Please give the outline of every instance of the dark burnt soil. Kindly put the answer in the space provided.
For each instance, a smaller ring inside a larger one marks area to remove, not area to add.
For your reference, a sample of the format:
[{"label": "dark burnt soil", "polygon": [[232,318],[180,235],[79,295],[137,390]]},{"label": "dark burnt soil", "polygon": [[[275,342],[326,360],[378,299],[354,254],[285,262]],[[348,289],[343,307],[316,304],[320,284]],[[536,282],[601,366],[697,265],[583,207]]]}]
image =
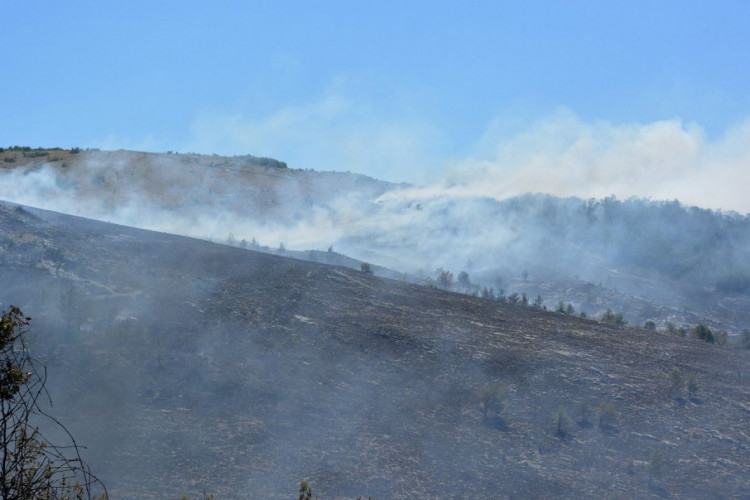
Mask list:
[{"label": "dark burnt soil", "polygon": [[[111,498],[178,498],[181,493],[213,492],[219,500],[242,498],[293,498],[299,479],[307,479],[325,500],[370,495],[380,499],[447,498],[539,499],[546,498],[750,498],[750,354],[726,347],[484,300],[371,276],[360,272],[50,213],[0,206],[2,305],[17,304],[31,317],[34,352],[46,361],[56,414],[86,448],[84,455],[109,487]],[[508,388],[503,410],[483,416],[477,391],[491,382]],[[701,388],[690,398],[684,384],[670,392],[670,374],[674,368],[695,377]],[[561,407],[570,417],[559,434],[551,416]],[[600,421],[596,410],[610,405],[615,414]],[[661,468],[653,468],[654,452],[664,457]]]}]

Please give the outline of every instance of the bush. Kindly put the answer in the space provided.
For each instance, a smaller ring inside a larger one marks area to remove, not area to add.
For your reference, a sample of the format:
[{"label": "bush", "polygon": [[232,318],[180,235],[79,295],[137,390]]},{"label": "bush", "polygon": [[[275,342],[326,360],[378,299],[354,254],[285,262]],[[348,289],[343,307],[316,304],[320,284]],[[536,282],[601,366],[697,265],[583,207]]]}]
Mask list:
[{"label": "bush", "polygon": [[446,290],[451,290],[454,286],[454,276],[452,272],[445,270],[441,270],[438,274],[437,279],[437,283],[439,288]]},{"label": "bush", "polygon": [[372,275],[373,273],[372,266],[368,263],[365,262],[361,263],[360,269],[363,273]]},{"label": "bush", "polygon": [[25,151],[22,153],[24,157],[33,158],[46,156],[49,154],[47,151],[39,150],[35,150],[33,151]]},{"label": "bush", "polygon": [[558,437],[563,438],[567,435],[570,430],[570,426],[572,422],[565,409],[563,406],[559,406],[557,410],[553,413],[551,417],[551,421],[555,429],[555,432]]},{"label": "bush", "polygon": [[627,325],[628,322],[626,321],[621,313],[613,313],[611,309],[607,309],[601,320],[606,323],[617,325],[621,325],[622,326]]},{"label": "bush", "polygon": [[[5,500],[18,499],[80,500],[92,498],[91,487],[98,482],[81,458],[77,444],[70,438],[72,442],[66,445],[56,445],[46,439],[39,424],[46,422],[61,429],[64,435],[71,435],[58,421],[44,412],[39,405],[40,397],[47,397],[45,386],[46,372],[43,365],[30,356],[25,339],[30,318],[24,316],[19,308],[12,306],[0,317],[0,411],[2,415],[0,422],[0,435],[3,439],[0,443],[0,493]],[[99,499],[106,499],[106,489],[99,483],[104,491]]]},{"label": "bush", "polygon": [[495,417],[499,417],[505,405],[508,390],[505,386],[495,383],[491,383],[483,386],[478,392],[478,397],[483,416],[486,420],[490,415],[492,413]]},{"label": "bush", "polygon": [[688,398],[692,401],[694,397],[700,389],[700,386],[694,374],[689,374],[687,380]]},{"label": "bush", "polygon": [[715,343],[715,338],[713,334],[709,328],[703,324],[699,324],[690,330],[690,337],[701,340],[708,343]]},{"label": "bush", "polygon": [[597,409],[597,415],[599,419],[599,424],[600,428],[605,429],[612,429],[616,427],[616,413],[614,405],[610,403],[600,403]]},{"label": "bush", "polygon": [[239,158],[251,164],[264,167],[284,169],[288,168],[286,163],[272,158],[266,157],[258,157],[251,155],[242,155],[244,156],[239,156]]},{"label": "bush", "polygon": [[670,384],[670,388],[668,392],[668,396],[672,397],[673,393],[676,398],[679,397],[679,393],[684,383],[684,378],[682,374],[678,368],[673,368],[670,374],[669,380]]},{"label": "bush", "polygon": [[542,309],[543,305],[543,300],[541,296],[539,294],[536,299],[532,302],[532,308],[538,309]]}]

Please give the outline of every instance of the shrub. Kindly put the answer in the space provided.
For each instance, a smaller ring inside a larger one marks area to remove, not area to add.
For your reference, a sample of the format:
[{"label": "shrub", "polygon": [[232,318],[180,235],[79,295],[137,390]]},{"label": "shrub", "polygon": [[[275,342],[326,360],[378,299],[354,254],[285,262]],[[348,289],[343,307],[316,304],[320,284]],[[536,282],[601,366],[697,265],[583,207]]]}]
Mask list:
[{"label": "shrub", "polygon": [[678,368],[673,368],[670,374],[669,380],[670,384],[670,388],[668,392],[668,396],[676,395],[674,396],[679,398],[679,393],[684,383],[684,378],[682,374]]},{"label": "shrub", "polygon": [[542,309],[543,305],[543,300],[541,296],[539,294],[536,299],[532,302],[532,307],[536,309]]},{"label": "shrub", "polygon": [[700,386],[694,374],[689,374],[687,380],[688,397],[691,401],[699,390]]},{"label": "shrub", "polygon": [[465,271],[460,271],[457,278],[457,283],[460,288],[464,290],[468,290],[472,287],[472,283],[469,274]]},{"label": "shrub", "polygon": [[709,328],[703,324],[699,324],[690,330],[690,336],[708,343],[715,343],[715,338],[713,334]]},{"label": "shrub", "polygon": [[575,309],[571,303],[565,304],[564,302],[560,301],[559,301],[555,311],[556,312],[568,315],[572,315],[575,313]]},{"label": "shrub", "polygon": [[46,156],[49,154],[47,151],[39,150],[35,150],[33,151],[25,151],[22,153],[24,157],[33,158]]},{"label": "shrub", "polygon": [[602,321],[608,323],[616,325],[620,325],[622,326],[627,325],[628,322],[626,321],[621,313],[613,313],[611,309],[608,309],[602,317]]},{"label": "shrub", "polygon": [[373,273],[372,267],[369,263],[363,262],[360,267],[360,268],[363,273],[372,275]]},{"label": "shrub", "polygon": [[599,424],[600,428],[605,429],[611,429],[616,427],[616,411],[614,405],[610,403],[600,403],[597,409],[597,415],[599,419]]},{"label": "shrub", "polygon": [[62,435],[70,435],[65,427],[39,407],[40,398],[48,397],[45,386],[47,373],[43,365],[30,356],[25,339],[30,318],[24,316],[19,308],[13,306],[0,317],[0,412],[2,416],[0,423],[0,462],[0,495],[5,500],[18,499],[83,500],[92,498],[91,488],[94,484],[105,490],[99,498],[106,499],[106,490],[91,473],[79,454],[79,448],[71,436],[68,445],[55,445],[46,438],[39,424],[46,422],[58,428]]},{"label": "shrub", "polygon": [[478,392],[478,396],[480,407],[483,413],[483,416],[486,420],[492,413],[495,417],[499,417],[505,405],[508,391],[507,387],[496,383],[489,383],[480,388]]},{"label": "shrub", "polygon": [[441,270],[438,274],[437,279],[437,283],[439,288],[446,290],[451,290],[454,286],[454,276],[452,272],[445,270]]},{"label": "shrub", "polygon": [[551,419],[553,425],[555,429],[555,432],[558,437],[563,438],[567,435],[570,430],[570,426],[572,422],[565,409],[563,406],[559,406],[557,410],[552,414]]}]

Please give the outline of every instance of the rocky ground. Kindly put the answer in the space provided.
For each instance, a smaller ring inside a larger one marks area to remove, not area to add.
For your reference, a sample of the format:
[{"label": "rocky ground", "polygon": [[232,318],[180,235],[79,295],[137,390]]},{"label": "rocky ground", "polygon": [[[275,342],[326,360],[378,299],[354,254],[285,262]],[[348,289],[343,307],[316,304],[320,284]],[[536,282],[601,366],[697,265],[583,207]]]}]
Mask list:
[{"label": "rocky ground", "polygon": [[[171,498],[208,491],[220,498],[294,498],[299,479],[308,479],[323,498],[512,498],[750,498],[746,465],[750,459],[750,353],[694,340],[484,300],[374,276],[358,271],[7,205],[0,208],[2,305],[17,304],[31,317],[34,352],[47,363],[54,411],[86,448],[84,455],[109,487],[111,498]],[[490,386],[506,391],[502,404],[484,414],[479,393]],[[698,381],[698,391],[689,395],[685,382],[672,387],[671,374],[675,370]]]}]

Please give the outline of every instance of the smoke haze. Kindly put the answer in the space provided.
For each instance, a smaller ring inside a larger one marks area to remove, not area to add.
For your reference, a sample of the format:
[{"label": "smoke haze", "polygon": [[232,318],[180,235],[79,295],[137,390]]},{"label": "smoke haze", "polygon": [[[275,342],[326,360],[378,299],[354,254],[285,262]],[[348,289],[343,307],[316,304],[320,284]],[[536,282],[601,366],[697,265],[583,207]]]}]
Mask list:
[{"label": "smoke haze", "polygon": [[[669,301],[674,308],[689,301],[681,296],[686,284],[743,290],[746,277],[750,281],[748,219],[739,215],[689,209],[679,203],[652,202],[626,198],[634,194],[659,200],[677,198],[705,206],[746,209],[740,188],[749,175],[742,166],[750,157],[749,125],[738,126],[718,140],[709,140],[699,127],[670,120],[646,125],[617,126],[605,123],[586,124],[570,113],[563,112],[499,143],[488,132],[476,157],[456,163],[441,180],[425,186],[396,184],[354,174],[259,166],[251,156],[222,157],[213,155],[88,151],[68,162],[35,162],[0,173],[0,186],[8,201],[130,226],[226,242],[242,242],[294,250],[334,250],[361,260],[403,272],[434,275],[436,269],[467,270],[478,285],[519,288],[518,277],[527,272],[539,279],[574,279],[642,295],[642,279],[658,279],[649,298]],[[290,114],[297,129],[314,113]],[[565,196],[520,195],[527,192],[545,192]],[[557,292],[547,292],[545,299],[565,299]],[[337,114],[340,106],[331,102],[331,113]]]},{"label": "smoke haze", "polygon": [[715,137],[709,137],[700,125],[675,118],[648,123],[615,123],[593,120],[588,121],[565,109],[534,120],[519,118],[514,125],[506,118],[499,118],[490,124],[469,152],[453,151],[445,133],[438,126],[407,115],[389,122],[373,122],[367,119],[367,107],[335,92],[309,104],[280,110],[265,117],[252,119],[240,114],[202,116],[193,123],[193,138],[185,148],[189,150],[215,151],[225,154],[247,151],[283,158],[296,167],[355,172],[395,182],[416,182],[432,192],[453,196],[486,196],[501,199],[529,192],[586,198],[601,198],[611,195],[626,198],[633,196],[658,200],[679,199],[683,204],[750,213],[750,203],[737,186],[749,181],[750,143],[750,122],[744,120]]}]

